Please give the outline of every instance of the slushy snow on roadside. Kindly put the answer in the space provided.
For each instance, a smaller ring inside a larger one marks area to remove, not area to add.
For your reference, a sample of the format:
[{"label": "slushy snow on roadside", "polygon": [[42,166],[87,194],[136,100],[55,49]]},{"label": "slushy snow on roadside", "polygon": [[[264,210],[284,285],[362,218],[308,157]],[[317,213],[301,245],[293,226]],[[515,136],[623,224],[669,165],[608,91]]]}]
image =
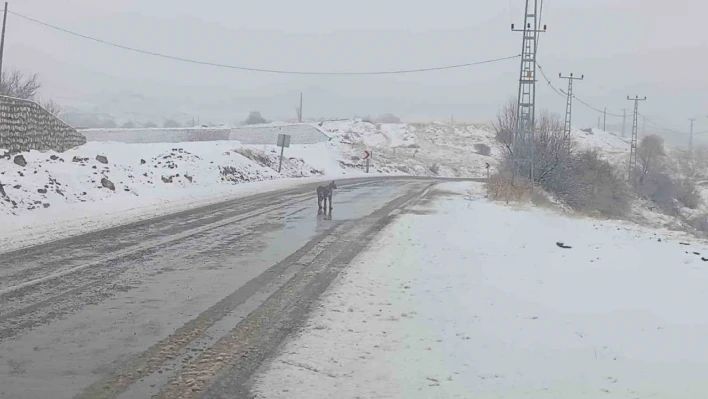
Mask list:
[{"label": "slushy snow on roadside", "polygon": [[463,187],[458,182],[438,186],[438,196],[401,214],[360,254],[327,291],[303,329],[282,346],[273,361],[255,379],[253,389],[258,398],[319,398],[342,397],[375,398],[708,398],[705,371],[708,367],[708,314],[700,307],[707,302],[708,246],[680,233],[651,229],[627,223],[567,217],[541,209],[507,207],[482,199],[481,186]]}]

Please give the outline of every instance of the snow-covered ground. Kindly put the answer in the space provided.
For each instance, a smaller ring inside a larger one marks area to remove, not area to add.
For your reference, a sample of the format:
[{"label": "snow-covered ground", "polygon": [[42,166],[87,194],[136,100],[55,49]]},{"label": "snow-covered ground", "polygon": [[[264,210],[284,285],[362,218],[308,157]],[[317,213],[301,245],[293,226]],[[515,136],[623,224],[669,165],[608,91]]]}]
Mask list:
[{"label": "snow-covered ground", "polygon": [[[294,145],[286,149],[282,173],[277,173],[279,148],[274,145],[243,145],[236,141],[221,141],[170,143],[139,143],[93,142],[63,153],[33,151],[20,154],[27,163],[24,167],[13,162],[15,157],[0,157],[0,215],[9,218],[12,228],[0,231],[0,252],[23,246],[215,202],[260,191],[266,187],[279,188],[307,182],[334,178],[362,176],[365,172],[364,154],[367,150],[373,153],[369,169],[372,174],[421,175],[459,177],[480,177],[485,175],[484,163],[494,164],[495,147],[489,157],[477,154],[473,144],[486,143],[492,145],[493,135],[487,130],[458,125],[452,131],[449,125],[372,124],[361,120],[325,122],[319,127],[333,138],[328,142],[304,145]],[[276,179],[289,179],[280,183],[264,183]],[[98,156],[106,156],[105,163],[99,161]]]},{"label": "snow-covered ground", "polygon": [[[66,236],[171,212],[256,192],[262,187],[286,187],[311,180],[361,176],[365,170],[365,151],[371,152],[370,173],[375,174],[456,177],[486,177],[488,163],[492,174],[503,152],[490,125],[432,123],[420,124],[376,124],[357,119],[318,123],[316,127],[332,138],[328,142],[292,146],[286,149],[282,173],[277,172],[278,147],[271,145],[244,145],[236,141],[219,141],[176,143],[138,143],[92,142],[65,153],[31,151],[22,155],[27,162],[26,166],[17,166],[11,158],[0,158],[0,216],[11,218],[13,228],[0,231],[0,252],[28,244]],[[595,130],[591,132],[579,130],[574,135],[580,147],[598,149],[619,165],[626,163],[628,143],[611,133]],[[107,163],[98,162],[97,155],[106,156]],[[280,183],[262,183],[277,179],[289,179]]]},{"label": "snow-covered ground", "polygon": [[[375,124],[358,120],[352,121],[340,121],[324,122],[320,128],[333,137],[332,141],[337,145],[345,163],[359,163],[366,150],[372,151],[372,165],[380,172],[453,177],[486,177],[486,164],[495,165],[498,157],[501,153],[490,126],[480,125],[431,123],[425,124]],[[480,154],[476,145],[487,145],[491,151],[489,155]]]},{"label": "snow-covered ground", "polygon": [[[552,398],[708,398],[708,344],[708,314],[701,309],[707,298],[708,245],[677,233],[622,223],[567,217],[540,209],[507,207],[482,199],[480,186],[469,187],[448,183],[438,189],[459,194],[443,194],[397,217],[329,288],[303,330],[285,343],[271,365],[258,376],[254,388],[260,398]],[[557,241],[573,248],[560,248]]]},{"label": "snow-covered ground", "polygon": [[[131,144],[108,142],[92,142],[64,153],[33,151],[21,154],[27,163],[24,167],[14,163],[14,157],[0,159],[0,179],[6,196],[0,195],[0,214],[10,227],[0,231],[0,253],[26,245],[47,241],[139,220],[268,190],[280,189],[339,176],[353,177],[364,174],[356,170],[343,170],[324,144],[295,146],[286,150],[282,173],[277,173],[278,151],[272,146],[243,146],[231,141],[161,144]],[[105,164],[98,160],[97,156],[106,156]],[[305,155],[309,157],[310,164],[301,159]]]},{"label": "snow-covered ground", "polygon": [[592,128],[593,129],[577,130],[574,132],[573,137],[580,149],[594,149],[599,151],[605,159],[619,167],[625,167],[628,161],[630,148],[630,143],[628,138],[623,138],[614,133]]}]

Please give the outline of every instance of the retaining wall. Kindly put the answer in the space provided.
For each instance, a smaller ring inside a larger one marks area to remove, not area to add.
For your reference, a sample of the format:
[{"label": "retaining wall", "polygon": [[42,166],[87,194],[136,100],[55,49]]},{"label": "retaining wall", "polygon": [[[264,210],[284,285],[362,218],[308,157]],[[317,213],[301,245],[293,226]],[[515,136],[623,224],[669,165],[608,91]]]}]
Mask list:
[{"label": "retaining wall", "polygon": [[88,141],[113,141],[129,143],[170,143],[200,141],[236,140],[244,144],[276,144],[278,134],[291,134],[291,144],[312,144],[329,141],[329,137],[315,126],[308,124],[288,124],[286,125],[261,125],[230,128],[178,128],[174,129],[164,128],[136,129],[85,129],[80,132],[86,136]]},{"label": "retaining wall", "polygon": [[62,152],[86,143],[86,138],[75,129],[45,110],[35,102],[0,95],[0,147],[14,153],[32,150],[46,151],[51,150]]}]

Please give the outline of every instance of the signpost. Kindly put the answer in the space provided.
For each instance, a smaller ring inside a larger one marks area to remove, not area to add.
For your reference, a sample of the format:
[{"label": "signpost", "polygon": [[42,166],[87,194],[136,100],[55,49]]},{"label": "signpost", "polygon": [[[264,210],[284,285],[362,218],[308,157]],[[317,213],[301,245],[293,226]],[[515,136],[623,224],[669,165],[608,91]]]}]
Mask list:
[{"label": "signpost", "polygon": [[284,149],[285,147],[289,147],[290,141],[291,136],[286,134],[278,134],[277,145],[277,146],[281,147],[281,151],[280,156],[278,172],[279,173],[281,172],[283,157]]},{"label": "signpost", "polygon": [[366,149],[364,158],[366,161],[366,173],[369,173],[369,171],[371,152],[367,150]]},{"label": "signpost", "polygon": [[490,178],[490,165],[489,163],[485,163],[485,167],[487,172],[487,180],[491,179]]}]

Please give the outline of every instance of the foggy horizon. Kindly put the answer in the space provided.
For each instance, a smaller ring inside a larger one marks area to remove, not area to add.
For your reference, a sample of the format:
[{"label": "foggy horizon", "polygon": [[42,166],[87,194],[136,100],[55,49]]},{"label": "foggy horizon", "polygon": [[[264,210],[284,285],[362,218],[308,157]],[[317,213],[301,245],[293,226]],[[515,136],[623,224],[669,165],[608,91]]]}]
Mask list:
[{"label": "foggy horizon", "polygon": [[[510,23],[522,24],[523,2],[444,1],[433,4],[414,4],[397,0],[381,4],[366,0],[353,5],[335,5],[317,0],[307,0],[298,4],[267,2],[245,6],[207,2],[198,6],[182,1],[104,1],[99,5],[87,0],[73,1],[26,0],[21,3],[10,2],[9,10],[79,33],[136,48],[198,60],[249,67],[307,71],[368,71],[433,67],[502,58],[520,53],[521,34],[510,31]],[[393,113],[405,120],[439,120],[492,121],[503,102],[516,97],[519,59],[448,70],[387,76],[310,76],[266,74],[188,64],[139,54],[82,39],[9,15],[3,68],[38,74],[43,84],[40,98],[53,99],[65,107],[114,114],[118,119],[133,114],[135,119],[180,117],[231,123],[258,109],[267,119],[294,119],[300,91],[305,93],[304,114],[305,118],[366,116]],[[585,75],[585,81],[575,83],[575,94],[581,100],[614,113],[633,106],[626,95],[648,96],[639,111],[657,124],[686,133],[689,128],[688,118],[697,117],[695,132],[708,131],[708,101],[704,95],[708,86],[700,67],[706,64],[707,39],[700,33],[700,19],[708,5],[680,0],[668,7],[656,1],[597,1],[592,4],[575,0],[565,3],[545,1],[542,23],[549,27],[540,40],[538,61],[555,88],[565,90],[566,81],[557,78],[558,73]],[[553,92],[539,73],[537,88],[537,112],[544,110],[563,115],[566,99]],[[573,119],[575,127],[596,127],[599,114],[575,101]],[[608,117],[608,125],[621,125],[621,118]],[[124,100],[134,94],[144,97],[141,101]]]}]

